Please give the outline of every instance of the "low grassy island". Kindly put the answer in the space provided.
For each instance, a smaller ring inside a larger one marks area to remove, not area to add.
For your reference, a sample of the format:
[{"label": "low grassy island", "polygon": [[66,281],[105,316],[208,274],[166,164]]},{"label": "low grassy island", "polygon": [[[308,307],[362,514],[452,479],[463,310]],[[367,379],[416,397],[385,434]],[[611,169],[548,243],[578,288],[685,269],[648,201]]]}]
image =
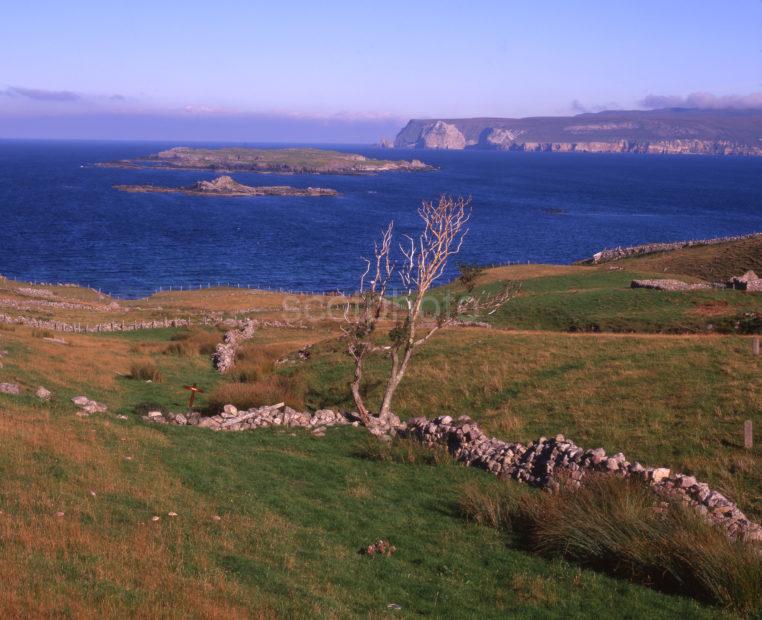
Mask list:
[{"label": "low grassy island", "polygon": [[121,191],[137,193],[180,193],[197,196],[228,196],[232,197],[245,196],[305,196],[314,197],[339,195],[335,189],[315,187],[299,188],[288,186],[249,186],[238,182],[229,176],[223,175],[209,181],[199,181],[190,186],[178,187],[165,187],[148,184],[140,185],[116,185],[115,188]]},{"label": "low grassy island", "polygon": [[204,148],[176,147],[145,157],[96,164],[100,167],[141,168],[199,169],[232,172],[253,172],[289,174],[366,174],[391,171],[417,171],[430,170],[433,168],[417,159],[409,160],[383,160],[368,158],[362,155],[314,148],[288,148],[270,149],[242,147],[210,149]]}]

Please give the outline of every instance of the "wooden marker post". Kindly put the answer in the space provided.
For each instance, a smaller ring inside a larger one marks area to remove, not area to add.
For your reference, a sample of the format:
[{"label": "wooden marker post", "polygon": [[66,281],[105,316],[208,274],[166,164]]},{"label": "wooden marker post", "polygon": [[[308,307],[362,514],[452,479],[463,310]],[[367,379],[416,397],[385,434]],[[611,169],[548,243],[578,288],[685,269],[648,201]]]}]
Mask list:
[{"label": "wooden marker post", "polygon": [[744,423],[744,449],[751,450],[753,446],[753,426],[751,420],[746,420]]},{"label": "wooden marker post", "polygon": [[752,344],[752,352],[755,356],[760,354],[760,337],[756,335],[753,339]]},{"label": "wooden marker post", "polygon": [[190,386],[186,385],[182,387],[191,392],[189,400],[189,404],[188,406],[189,410],[192,410],[195,398],[196,392],[204,393],[203,389],[197,387],[195,382],[194,384]]}]

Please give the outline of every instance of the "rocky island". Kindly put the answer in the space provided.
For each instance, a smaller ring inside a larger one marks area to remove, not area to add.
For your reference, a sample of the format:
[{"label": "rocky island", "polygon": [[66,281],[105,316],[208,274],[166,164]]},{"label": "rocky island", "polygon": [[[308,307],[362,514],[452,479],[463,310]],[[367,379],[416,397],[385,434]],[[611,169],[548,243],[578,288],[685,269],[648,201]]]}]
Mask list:
[{"label": "rocky island", "polygon": [[314,197],[339,195],[335,189],[315,187],[299,188],[288,186],[250,186],[239,183],[229,176],[223,175],[209,181],[203,180],[197,182],[190,186],[180,187],[163,187],[150,184],[136,185],[117,185],[113,187],[121,191],[139,193],[182,193],[188,195],[217,196],[305,196]]},{"label": "rocky island", "polygon": [[391,171],[416,171],[431,170],[432,167],[418,160],[382,160],[369,158],[359,154],[313,148],[283,148],[271,149],[240,147],[211,149],[205,148],[175,147],[146,157],[99,163],[97,167],[191,169],[212,170],[224,172],[250,172],[292,174],[366,174]]},{"label": "rocky island", "polygon": [[762,111],[722,109],[674,109],[609,111],[555,117],[431,119],[412,119],[398,134],[393,145],[397,148],[439,149],[456,150],[471,149],[537,152],[577,152],[610,153],[736,155],[762,156]]}]

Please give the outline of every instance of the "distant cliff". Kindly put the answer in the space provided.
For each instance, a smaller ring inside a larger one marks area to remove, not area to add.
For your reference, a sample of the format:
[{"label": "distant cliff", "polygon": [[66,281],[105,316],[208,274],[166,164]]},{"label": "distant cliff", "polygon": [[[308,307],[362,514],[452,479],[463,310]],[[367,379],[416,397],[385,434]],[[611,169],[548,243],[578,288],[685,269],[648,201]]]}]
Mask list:
[{"label": "distant cliff", "polygon": [[581,152],[737,155],[762,156],[762,110],[719,110],[665,109],[648,111],[612,111],[582,114],[570,117],[489,118],[412,120],[400,131],[395,140],[395,148],[456,149],[483,149],[525,151]]}]

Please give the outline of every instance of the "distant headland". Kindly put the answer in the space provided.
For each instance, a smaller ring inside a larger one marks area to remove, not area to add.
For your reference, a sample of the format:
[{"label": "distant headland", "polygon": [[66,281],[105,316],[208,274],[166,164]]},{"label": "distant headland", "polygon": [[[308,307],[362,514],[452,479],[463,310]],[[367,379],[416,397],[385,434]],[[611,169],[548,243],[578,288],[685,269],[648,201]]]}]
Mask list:
[{"label": "distant headland", "polygon": [[200,181],[190,186],[178,187],[165,187],[148,184],[140,185],[117,185],[113,187],[121,191],[137,193],[180,193],[188,195],[217,196],[228,196],[232,197],[247,196],[303,196],[314,197],[339,195],[335,189],[315,187],[299,188],[288,186],[250,186],[239,183],[229,176],[224,175],[218,177],[211,181]]},{"label": "distant headland", "polygon": [[523,151],[671,154],[739,155],[762,156],[762,110],[702,109],[675,109],[643,111],[608,111],[565,117],[426,119],[410,121],[397,135],[394,144],[395,148],[450,149],[454,150],[471,149]]},{"label": "distant headland", "polygon": [[95,164],[99,167],[120,168],[156,168],[213,170],[223,172],[249,172],[293,174],[368,174],[391,171],[420,171],[433,169],[432,167],[416,159],[410,161],[373,159],[357,154],[314,148],[283,148],[271,149],[240,147],[211,149],[205,148],[175,147],[155,154],[143,157]]}]

